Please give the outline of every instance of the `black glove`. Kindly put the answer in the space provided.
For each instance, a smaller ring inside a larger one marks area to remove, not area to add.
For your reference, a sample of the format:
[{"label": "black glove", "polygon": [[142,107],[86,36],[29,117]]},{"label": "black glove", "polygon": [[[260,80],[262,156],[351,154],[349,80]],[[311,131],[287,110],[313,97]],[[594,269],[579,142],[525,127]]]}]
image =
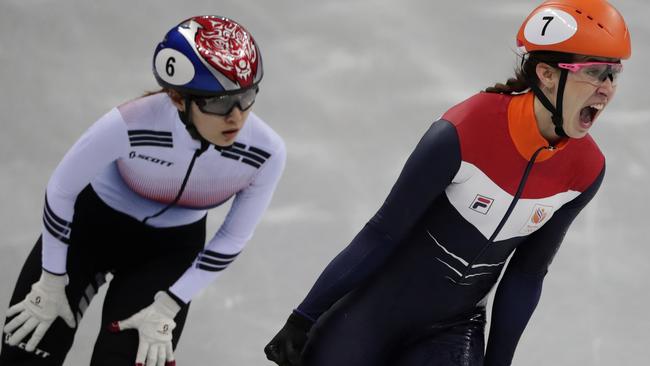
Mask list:
[{"label": "black glove", "polygon": [[266,355],[268,360],[272,361],[281,366],[299,366],[301,353],[308,339],[307,335],[313,324],[312,320],[294,311],[289,317],[285,325],[275,336],[264,349]]}]

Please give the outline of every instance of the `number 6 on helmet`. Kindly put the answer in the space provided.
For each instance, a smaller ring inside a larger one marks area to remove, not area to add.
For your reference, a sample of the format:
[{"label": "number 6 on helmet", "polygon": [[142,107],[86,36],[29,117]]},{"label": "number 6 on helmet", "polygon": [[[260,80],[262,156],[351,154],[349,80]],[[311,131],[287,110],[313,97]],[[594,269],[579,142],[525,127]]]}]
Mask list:
[{"label": "number 6 on helmet", "polygon": [[263,76],[261,53],[250,32],[233,20],[219,16],[198,16],[186,20],[170,30],[158,45],[154,54],[153,67],[154,74],[160,86],[175,90],[183,94],[206,96],[236,93],[246,89],[256,88]]}]

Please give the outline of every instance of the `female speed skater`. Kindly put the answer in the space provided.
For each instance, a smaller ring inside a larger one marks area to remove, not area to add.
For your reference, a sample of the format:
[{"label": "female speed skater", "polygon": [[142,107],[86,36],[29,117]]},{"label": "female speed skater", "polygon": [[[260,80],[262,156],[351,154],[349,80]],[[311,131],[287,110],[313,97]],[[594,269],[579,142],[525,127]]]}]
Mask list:
[{"label": "female speed skater", "polygon": [[[52,175],[46,189],[42,234],[25,263],[16,284],[5,323],[0,365],[62,365],[72,345],[77,324],[108,273],[112,274],[103,305],[101,327],[92,355],[91,365],[175,365],[174,349],[180,337],[187,316],[190,300],[216,278],[241,252],[269,204],[285,165],[285,146],[282,139],[259,117],[251,112],[263,73],[260,50],[252,35],[237,22],[221,16],[194,16],[173,27],[156,47],[153,59],[153,73],[162,90],[125,103],[111,110],[92,125],[67,153]],[[207,210],[232,199],[232,205],[219,230],[205,245]]]},{"label": "female speed skater", "polygon": [[[329,263],[300,305],[291,314],[284,326],[265,348],[267,358],[282,366],[359,366],[510,365],[518,342],[538,302],[547,270],[573,220],[597,192],[605,172],[605,158],[588,132],[614,97],[623,60],[631,56],[629,31],[621,14],[605,0],[549,0],[537,7],[525,20],[516,36],[523,58],[514,78],[489,88],[449,109],[438,121],[434,122],[415,148],[385,202],[349,245]],[[503,271],[503,276],[496,289],[486,351],[484,336],[486,298]]]}]

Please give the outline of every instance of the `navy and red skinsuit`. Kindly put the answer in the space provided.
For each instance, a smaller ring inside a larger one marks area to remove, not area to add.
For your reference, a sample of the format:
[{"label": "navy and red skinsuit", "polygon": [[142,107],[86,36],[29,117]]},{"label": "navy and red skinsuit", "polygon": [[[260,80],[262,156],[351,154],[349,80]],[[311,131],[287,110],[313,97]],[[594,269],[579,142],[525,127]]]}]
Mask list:
[{"label": "navy and red skinsuit", "polygon": [[[317,320],[303,354],[304,365],[392,365],[509,365],[520,337],[539,300],[544,276],[572,221],[599,189],[605,170],[604,157],[591,137],[564,140],[552,148],[540,134],[535,119],[532,94],[510,95],[479,93],[451,109],[430,127],[409,158],[385,202],[348,246],[328,265],[296,312]],[[513,255],[495,294],[487,352],[483,355],[484,303],[513,251]]]}]

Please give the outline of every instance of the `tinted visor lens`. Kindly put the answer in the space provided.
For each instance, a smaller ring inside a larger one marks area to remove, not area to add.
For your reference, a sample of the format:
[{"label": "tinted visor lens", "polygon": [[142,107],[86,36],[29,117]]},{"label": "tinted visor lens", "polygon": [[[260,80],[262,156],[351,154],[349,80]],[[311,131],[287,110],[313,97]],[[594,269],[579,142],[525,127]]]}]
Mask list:
[{"label": "tinted visor lens", "polygon": [[559,63],[558,67],[569,70],[577,76],[581,80],[592,84],[598,86],[600,85],[608,79],[615,85],[619,75],[622,71],[623,67],[621,63],[601,62],[590,62],[586,63]]},{"label": "tinted visor lens", "polygon": [[254,104],[258,88],[251,88],[241,93],[204,98],[202,97],[194,97],[193,99],[200,110],[204,113],[222,116],[229,115],[236,105],[242,112],[247,110]]},{"label": "tinted visor lens", "polygon": [[618,77],[622,70],[622,64],[594,64],[583,67],[579,70],[579,74],[584,78],[589,81],[593,83],[602,83],[609,77],[613,84],[616,82]]}]

